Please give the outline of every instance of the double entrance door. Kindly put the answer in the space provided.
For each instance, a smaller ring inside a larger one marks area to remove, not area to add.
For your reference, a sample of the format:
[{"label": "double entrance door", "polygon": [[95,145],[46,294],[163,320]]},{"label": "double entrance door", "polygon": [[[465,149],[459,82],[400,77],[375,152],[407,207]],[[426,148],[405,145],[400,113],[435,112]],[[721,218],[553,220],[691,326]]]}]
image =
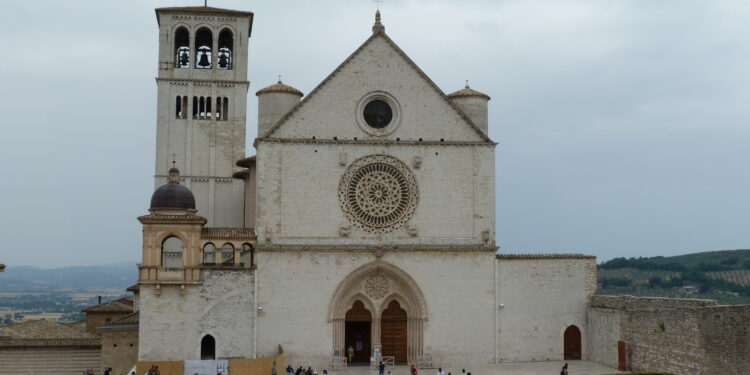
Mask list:
[{"label": "double entrance door", "polygon": [[[372,316],[361,301],[356,301],[346,315],[345,328],[345,343],[344,354],[351,364],[369,364],[372,353],[372,337],[373,325]],[[406,364],[408,359],[407,350],[407,316],[406,311],[402,309],[397,301],[392,301],[382,313],[380,322],[380,340],[383,356],[393,356],[396,363]]]}]

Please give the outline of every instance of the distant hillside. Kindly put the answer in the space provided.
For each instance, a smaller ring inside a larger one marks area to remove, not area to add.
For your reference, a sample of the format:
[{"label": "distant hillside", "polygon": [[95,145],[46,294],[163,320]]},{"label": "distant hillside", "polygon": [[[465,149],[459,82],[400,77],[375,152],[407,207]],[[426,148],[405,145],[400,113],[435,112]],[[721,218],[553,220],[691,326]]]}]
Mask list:
[{"label": "distant hillside", "polygon": [[599,265],[599,294],[627,294],[643,296],[684,297],[717,299],[721,304],[750,304],[750,249],[711,251],[668,257],[615,258]]},{"label": "distant hillside", "polygon": [[7,292],[19,292],[57,290],[67,288],[99,288],[126,287],[136,283],[138,274],[135,262],[129,262],[108,265],[67,267],[51,269],[44,269],[28,266],[8,266],[4,272],[0,274],[0,291]]}]

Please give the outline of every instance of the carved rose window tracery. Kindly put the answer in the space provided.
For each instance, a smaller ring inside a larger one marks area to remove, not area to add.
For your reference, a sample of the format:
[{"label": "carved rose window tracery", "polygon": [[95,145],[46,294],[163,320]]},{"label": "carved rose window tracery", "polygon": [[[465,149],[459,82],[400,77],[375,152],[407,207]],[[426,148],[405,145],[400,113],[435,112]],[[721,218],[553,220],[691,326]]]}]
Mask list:
[{"label": "carved rose window tracery", "polygon": [[370,277],[365,280],[365,293],[372,298],[382,298],[386,296],[388,292],[389,288],[388,279],[380,275]]},{"label": "carved rose window tracery", "polygon": [[387,233],[404,225],[414,213],[418,199],[418,192],[415,178],[410,170],[400,161],[392,157],[384,155],[374,155],[358,159],[351,165],[342,177],[339,188],[339,196],[343,211],[349,220],[358,227],[366,231],[374,233]]}]

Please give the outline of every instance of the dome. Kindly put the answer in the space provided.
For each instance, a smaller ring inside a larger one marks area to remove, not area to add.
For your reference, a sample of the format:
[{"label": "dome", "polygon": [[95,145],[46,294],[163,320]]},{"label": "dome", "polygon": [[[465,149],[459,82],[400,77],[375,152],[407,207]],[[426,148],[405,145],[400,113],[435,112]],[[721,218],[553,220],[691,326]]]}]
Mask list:
[{"label": "dome", "polygon": [[179,170],[173,167],[169,171],[168,182],[155,190],[152,196],[150,206],[150,210],[195,210],[195,199],[193,194],[186,186],[179,184]]},{"label": "dome", "polygon": [[268,93],[285,93],[292,94],[300,96],[300,97],[304,95],[301,91],[291,86],[287,85],[283,83],[279,80],[277,83],[266,87],[256,92],[256,96]]},{"label": "dome", "polygon": [[467,83],[465,88],[462,89],[449,94],[447,96],[452,99],[458,97],[479,97],[488,100],[492,99],[488,95],[478,91],[470,88]]}]

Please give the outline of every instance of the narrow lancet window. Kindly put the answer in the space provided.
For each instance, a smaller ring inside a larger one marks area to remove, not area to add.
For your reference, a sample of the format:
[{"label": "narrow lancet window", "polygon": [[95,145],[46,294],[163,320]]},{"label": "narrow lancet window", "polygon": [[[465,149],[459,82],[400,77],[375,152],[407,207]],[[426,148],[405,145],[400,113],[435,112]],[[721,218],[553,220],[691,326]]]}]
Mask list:
[{"label": "narrow lancet window", "polygon": [[179,27],[176,31],[174,36],[175,50],[175,68],[188,68],[190,59],[189,38],[189,34],[188,30],[184,27]]},{"label": "narrow lancet window", "polygon": [[179,96],[176,97],[175,118],[179,119],[182,118],[183,115],[182,98]]},{"label": "narrow lancet window", "polygon": [[233,35],[231,30],[227,29],[223,29],[220,33],[218,43],[217,65],[218,69],[232,69],[233,45]]},{"label": "narrow lancet window", "polygon": [[213,39],[211,31],[207,28],[202,28],[197,31],[195,38],[195,45],[196,63],[195,68],[200,69],[210,69],[212,62]]}]

